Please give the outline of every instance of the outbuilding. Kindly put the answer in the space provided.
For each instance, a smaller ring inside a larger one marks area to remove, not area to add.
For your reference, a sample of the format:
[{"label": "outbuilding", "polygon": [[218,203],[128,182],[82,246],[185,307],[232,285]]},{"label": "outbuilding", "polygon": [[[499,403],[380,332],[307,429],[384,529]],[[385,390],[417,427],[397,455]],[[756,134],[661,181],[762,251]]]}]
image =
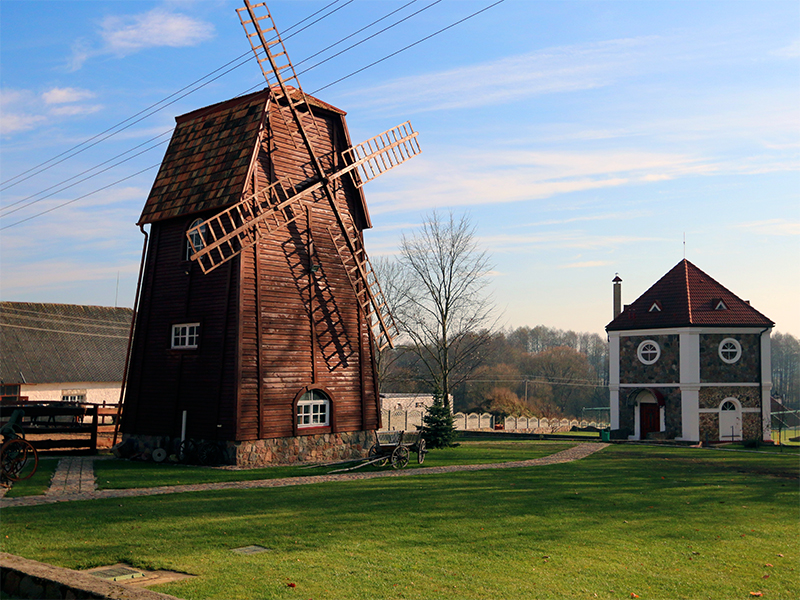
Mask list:
[{"label": "outbuilding", "polygon": [[770,413],[771,370],[770,357],[770,333],[775,323],[690,262],[684,259],[630,305],[621,307],[621,278],[614,279],[614,318],[606,327],[609,339],[609,377],[612,437],[631,440],[662,439],[696,442],[714,442],[744,440],[771,440]]}]

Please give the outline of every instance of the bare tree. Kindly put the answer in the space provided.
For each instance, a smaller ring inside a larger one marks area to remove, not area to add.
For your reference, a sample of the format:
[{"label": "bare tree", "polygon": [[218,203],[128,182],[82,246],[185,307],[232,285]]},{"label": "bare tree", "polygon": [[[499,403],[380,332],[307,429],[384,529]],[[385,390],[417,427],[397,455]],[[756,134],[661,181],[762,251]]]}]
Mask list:
[{"label": "bare tree", "polygon": [[[385,299],[396,319],[409,290],[409,281],[407,275],[400,262],[384,257],[378,257],[371,262],[376,278],[380,282]],[[402,345],[394,348],[387,347],[377,352],[375,358],[376,371],[378,380],[379,390],[383,390],[386,384],[392,381],[397,361],[401,359],[406,349]]]},{"label": "bare tree", "polygon": [[481,363],[481,349],[491,341],[491,332],[496,322],[492,315],[493,305],[485,291],[490,266],[487,254],[478,248],[474,228],[466,215],[457,220],[451,212],[446,219],[433,211],[413,237],[402,236],[400,261],[405,272],[406,288],[394,309],[403,330],[410,340],[409,346],[424,366],[423,377],[447,406],[452,390],[467,377]]}]

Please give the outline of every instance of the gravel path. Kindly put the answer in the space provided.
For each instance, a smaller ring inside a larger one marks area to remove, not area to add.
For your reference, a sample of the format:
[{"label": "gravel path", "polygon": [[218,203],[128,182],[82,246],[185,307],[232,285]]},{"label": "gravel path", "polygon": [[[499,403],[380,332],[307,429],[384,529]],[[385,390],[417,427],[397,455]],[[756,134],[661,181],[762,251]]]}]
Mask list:
[{"label": "gravel path", "polygon": [[581,459],[605,448],[610,444],[596,443],[583,443],[549,456],[530,460],[487,464],[461,465],[381,471],[362,473],[351,473],[246,481],[167,486],[118,490],[94,490],[94,477],[91,477],[91,485],[61,485],[60,491],[51,488],[45,495],[0,499],[0,509],[23,506],[34,506],[62,502],[111,498],[125,498],[213,490],[271,488],[313,484],[315,483],[372,479],[390,477],[402,477],[415,475],[516,468],[564,463]]}]

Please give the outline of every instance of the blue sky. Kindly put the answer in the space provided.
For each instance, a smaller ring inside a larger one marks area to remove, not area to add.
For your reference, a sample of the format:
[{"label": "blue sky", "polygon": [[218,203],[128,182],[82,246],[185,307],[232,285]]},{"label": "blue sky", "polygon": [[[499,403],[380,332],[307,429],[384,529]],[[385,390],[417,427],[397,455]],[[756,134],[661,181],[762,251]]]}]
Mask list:
[{"label": "blue sky", "polygon": [[[365,187],[374,227],[365,235],[370,256],[395,255],[402,233],[410,234],[431,209],[470,213],[480,243],[492,256],[491,288],[504,326],[541,325],[600,333],[611,317],[611,278],[621,274],[624,302],[631,302],[684,257],[688,259],[776,322],[778,330],[800,335],[800,169],[800,9],[797,2],[527,2],[510,0],[316,94],[345,111],[354,143],[409,119],[419,132],[423,154]],[[115,135],[41,172],[35,167],[141,111],[249,51],[236,11],[242,4],[228,1],[38,2],[2,0],[0,14],[0,188],[0,299],[130,306],[133,300],[143,237],[135,225],[154,178],[161,158],[176,116],[261,86],[261,74],[254,59]],[[329,0],[268,3],[308,94],[491,4],[495,0],[340,1],[326,10],[340,9],[302,31],[290,27],[329,4]],[[314,68],[315,63],[418,10],[425,10],[378,36]],[[394,10],[396,14],[314,58],[309,57]],[[147,151],[84,182],[98,164],[101,170],[150,147]],[[76,200],[126,177],[126,181]],[[32,168],[28,179],[14,177]]]}]

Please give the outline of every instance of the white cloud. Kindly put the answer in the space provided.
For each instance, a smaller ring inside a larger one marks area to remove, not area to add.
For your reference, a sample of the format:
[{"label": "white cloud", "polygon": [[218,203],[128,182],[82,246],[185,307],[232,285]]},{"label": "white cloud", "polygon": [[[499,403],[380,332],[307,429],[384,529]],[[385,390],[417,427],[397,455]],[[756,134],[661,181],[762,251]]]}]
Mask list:
[{"label": "white cloud", "polygon": [[105,44],[105,50],[121,55],[126,55],[148,47],[166,46],[173,47],[194,46],[214,36],[214,27],[210,24],[180,13],[170,12],[161,8],[157,8],[145,13],[137,15],[107,17],[102,23],[102,30],[100,34]]},{"label": "white cloud", "polygon": [[800,57],[800,39],[795,40],[786,46],[774,51],[773,54],[780,57],[789,58],[795,58]]},{"label": "white cloud", "polygon": [[642,37],[552,48],[452,70],[398,79],[387,84],[346,94],[355,106],[380,107],[381,111],[401,107],[405,113],[491,105],[503,103],[537,95],[584,90],[611,85],[620,78],[623,72],[627,77],[637,70],[645,49],[656,38]]},{"label": "white cloud", "polygon": [[147,48],[158,47],[184,47],[197,45],[215,36],[215,30],[212,24],[170,9],[160,7],[140,14],[117,16],[109,16],[102,20],[98,34],[101,41],[95,43],[85,38],[77,39],[73,44],[68,69],[74,71],[80,69],[87,60],[95,56],[111,54],[121,58]]},{"label": "white cloud", "polygon": [[800,222],[787,221],[786,219],[770,219],[772,220],[757,221],[739,224],[738,228],[750,230],[763,235],[776,236],[795,236],[800,235]]},{"label": "white cloud", "polygon": [[61,88],[55,87],[42,93],[42,98],[47,105],[56,104],[73,103],[82,100],[89,99],[96,96],[92,91],[75,88]]},{"label": "white cloud", "polygon": [[62,106],[54,108],[50,111],[50,114],[61,116],[74,116],[90,114],[100,111],[103,107],[103,105],[98,105],[78,105]]}]

